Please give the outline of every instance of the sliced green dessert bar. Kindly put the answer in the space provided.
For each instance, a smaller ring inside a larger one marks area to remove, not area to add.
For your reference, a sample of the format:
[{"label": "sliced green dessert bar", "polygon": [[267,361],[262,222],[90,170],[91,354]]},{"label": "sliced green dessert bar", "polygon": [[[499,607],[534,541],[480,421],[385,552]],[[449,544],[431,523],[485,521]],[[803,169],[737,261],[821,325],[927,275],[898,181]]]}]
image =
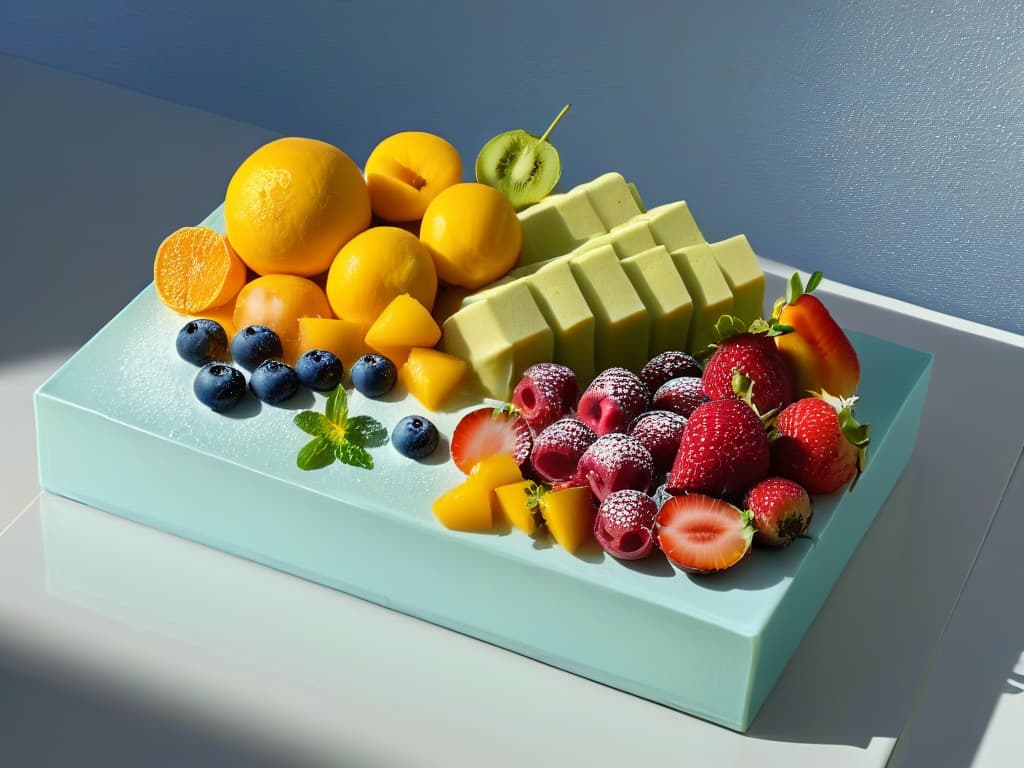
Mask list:
[{"label": "sliced green dessert bar", "polygon": [[714,341],[714,327],[720,315],[732,313],[733,299],[731,291],[718,266],[710,246],[706,243],[701,242],[671,251],[671,256],[693,302],[694,307],[691,319],[687,347],[687,351],[698,354]]},{"label": "sliced green dessert bar", "polygon": [[664,245],[670,253],[684,247],[704,242],[705,238],[701,232],[685,201],[678,201],[654,207],[635,219],[646,221],[655,241],[659,244]]},{"label": "sliced green dessert bar", "polygon": [[550,196],[518,214],[522,227],[522,246],[517,266],[535,263],[566,254],[591,238],[607,231],[584,189],[575,188],[569,192]]},{"label": "sliced green dessert bar", "polygon": [[594,354],[596,371],[619,365],[638,373],[648,360],[647,353],[649,344],[650,318],[644,305],[625,273],[611,246],[606,245],[573,256],[569,261],[572,272],[594,316],[595,322],[595,341]]},{"label": "sliced green dessert bar", "polygon": [[671,256],[664,247],[660,245],[620,261],[624,270],[648,311],[650,318],[650,331],[648,353],[650,359],[664,351],[686,349],[691,316],[693,311],[693,302]]},{"label": "sliced green dessert bar", "polygon": [[734,303],[732,313],[748,324],[764,316],[765,275],[745,235],[741,234],[718,242],[710,244],[715,259],[733,294]]},{"label": "sliced green dessert bar", "polygon": [[610,231],[613,227],[626,222],[641,211],[628,183],[620,173],[610,172],[602,175],[582,185],[593,207],[606,230]]},{"label": "sliced green dessert bar", "polygon": [[501,400],[507,400],[511,397],[512,389],[527,367],[537,362],[550,361],[553,357],[553,335],[529,288],[520,281],[492,290],[487,297],[463,307],[444,322],[441,349],[465,360],[473,371],[486,395]]},{"label": "sliced green dessert bar", "polygon": [[577,283],[567,260],[558,259],[548,263],[525,280],[553,334],[554,360],[571,368],[576,374],[581,384],[585,387],[595,376],[594,352],[595,344],[595,323],[593,313]]},{"label": "sliced green dessert bar", "polygon": [[578,248],[578,251],[590,250],[605,245],[611,245],[620,260],[657,246],[646,221],[631,221],[614,227],[609,233],[592,238]]}]

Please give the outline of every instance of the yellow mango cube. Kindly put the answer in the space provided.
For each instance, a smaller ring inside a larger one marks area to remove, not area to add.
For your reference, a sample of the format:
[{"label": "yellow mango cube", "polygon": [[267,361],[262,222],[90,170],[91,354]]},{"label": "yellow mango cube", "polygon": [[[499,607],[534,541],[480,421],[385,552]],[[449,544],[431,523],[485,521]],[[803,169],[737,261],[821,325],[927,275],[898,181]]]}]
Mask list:
[{"label": "yellow mango cube", "polygon": [[523,480],[522,474],[511,453],[501,453],[490,456],[476,463],[471,470],[469,475],[470,479],[491,489],[504,485],[519,482]]},{"label": "yellow mango cube", "polygon": [[552,536],[558,544],[571,553],[577,552],[584,543],[592,538],[594,522],[596,512],[590,487],[571,487],[552,491],[543,495],[541,501],[542,515]]},{"label": "yellow mango cube", "polygon": [[393,299],[381,313],[366,333],[365,340],[366,344],[375,349],[390,348],[434,347],[441,338],[441,329],[427,308],[409,294],[401,294]]},{"label": "yellow mango cube", "polygon": [[435,500],[432,508],[435,515],[444,526],[452,530],[471,532],[487,532],[493,528],[492,489],[482,483],[467,479],[442,495]]},{"label": "yellow mango cube", "polygon": [[464,378],[469,366],[461,358],[429,348],[414,347],[410,351],[408,357],[400,369],[400,377],[407,390],[417,398],[424,406],[433,411],[439,410],[449,396]]},{"label": "yellow mango cube", "polygon": [[364,341],[365,329],[361,326],[343,319],[312,317],[298,317],[298,345],[300,354],[313,349],[325,350],[334,353],[342,362],[347,371],[356,360],[368,351]]},{"label": "yellow mango cube", "polygon": [[539,513],[539,509],[535,500],[538,486],[535,482],[527,480],[499,486],[494,490],[498,509],[511,524],[528,535],[532,535],[539,527],[543,520]]}]

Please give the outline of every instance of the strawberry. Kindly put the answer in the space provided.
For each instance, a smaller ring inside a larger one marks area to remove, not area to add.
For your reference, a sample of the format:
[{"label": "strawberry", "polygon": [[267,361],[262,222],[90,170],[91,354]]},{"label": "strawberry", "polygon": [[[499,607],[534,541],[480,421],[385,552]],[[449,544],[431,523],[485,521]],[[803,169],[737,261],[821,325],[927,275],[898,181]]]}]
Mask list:
[{"label": "strawberry", "polygon": [[776,419],[771,445],[772,467],[774,473],[799,483],[811,494],[832,493],[858,477],[864,466],[870,430],[869,425],[859,425],[853,417],[852,406],[854,399],[834,398],[826,394],[822,397],[807,397],[796,401],[781,412]]},{"label": "strawberry", "polygon": [[534,433],[538,433],[552,423],[563,416],[572,414],[579,395],[579,385],[575,373],[566,366],[555,363],[547,362],[530,366],[523,374],[512,395],[512,404],[519,409]]},{"label": "strawberry", "polygon": [[672,563],[689,572],[708,573],[724,570],[741,561],[750,552],[754,529],[750,513],[719,499],[697,493],[671,497],[660,509],[656,522],[658,544]]},{"label": "strawberry", "polygon": [[754,536],[754,543],[770,547],[781,547],[789,545],[795,538],[802,536],[807,532],[813,513],[810,497],[804,488],[791,480],[779,477],[769,477],[759,482],[747,492],[744,505],[751,513],[757,530]]},{"label": "strawberry", "polygon": [[670,493],[693,491],[722,497],[738,498],[753,485],[768,474],[771,456],[766,431],[760,419],[751,407],[741,399],[710,400],[699,406],[688,419],[667,484]]},{"label": "strawberry", "polygon": [[653,526],[659,509],[653,498],[638,490],[624,489],[609,494],[600,504],[594,526],[594,537],[605,551],[617,558],[625,560],[641,559],[652,553],[654,541]]},{"label": "strawberry", "polygon": [[450,451],[454,462],[461,471],[468,474],[476,463],[491,456],[502,453],[511,453],[518,465],[523,465],[530,455],[532,447],[532,437],[529,426],[516,410],[507,406],[499,408],[483,407],[467,413],[457,424],[450,439]]},{"label": "strawberry", "polygon": [[705,366],[702,378],[703,391],[711,400],[741,396],[742,392],[737,391],[737,373],[744,375],[750,380],[750,401],[759,414],[780,409],[791,403],[794,398],[794,386],[789,367],[776,345],[775,341],[765,333],[745,332],[720,341]]},{"label": "strawberry", "polygon": [[793,372],[798,396],[823,390],[840,397],[852,397],[860,381],[860,366],[856,351],[846,335],[819,299],[810,292],[821,282],[821,272],[815,272],[804,287],[798,274],[794,274],[789,283],[786,297],[777,301],[773,313],[773,324],[792,331],[775,337],[775,344]]},{"label": "strawberry", "polygon": [[635,373],[620,367],[613,367],[605,370],[592,381],[580,399],[577,409],[577,417],[592,428],[598,436],[615,432],[625,432],[630,423],[641,413],[648,409],[650,404],[651,394],[647,387]]}]

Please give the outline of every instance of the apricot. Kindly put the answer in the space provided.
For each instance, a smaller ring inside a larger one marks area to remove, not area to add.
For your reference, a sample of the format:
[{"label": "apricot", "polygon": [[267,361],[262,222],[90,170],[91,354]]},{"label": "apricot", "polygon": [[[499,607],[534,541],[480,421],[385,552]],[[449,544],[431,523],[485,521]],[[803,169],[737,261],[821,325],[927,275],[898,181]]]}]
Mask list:
[{"label": "apricot", "polygon": [[249,325],[263,325],[275,331],[281,339],[286,362],[293,363],[301,352],[299,317],[332,317],[331,309],[323,290],[313,281],[299,276],[274,274],[258,277],[244,286],[236,298],[233,319],[234,328],[241,329]]},{"label": "apricot", "polygon": [[456,148],[443,138],[427,132],[408,131],[395,134],[381,141],[369,156],[365,166],[365,173],[373,212],[378,218],[392,222],[411,222],[421,218],[430,202],[443,190],[462,180],[462,161]]},{"label": "apricot", "polygon": [[510,201],[498,190],[480,183],[460,183],[445,189],[430,203],[421,222],[420,237],[434,260],[438,277],[446,283],[474,290],[502,276],[514,266],[518,258],[522,240],[521,224]]},{"label": "apricot", "polygon": [[335,315],[368,329],[392,300],[403,293],[409,294],[428,309],[432,308],[437,289],[437,276],[431,256],[416,237],[404,229],[390,226],[370,228],[356,236],[340,250],[331,265],[327,278],[326,293]]}]

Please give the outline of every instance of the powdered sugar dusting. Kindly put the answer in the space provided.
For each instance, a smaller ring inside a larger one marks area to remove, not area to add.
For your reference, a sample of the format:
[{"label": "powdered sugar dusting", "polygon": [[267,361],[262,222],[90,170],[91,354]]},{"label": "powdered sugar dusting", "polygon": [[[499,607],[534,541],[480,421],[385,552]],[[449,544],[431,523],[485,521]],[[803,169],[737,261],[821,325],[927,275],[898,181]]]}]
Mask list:
[{"label": "powdered sugar dusting", "polygon": [[682,377],[700,377],[702,373],[701,365],[693,356],[681,351],[669,350],[654,357],[645,365],[640,374],[641,379],[652,393],[657,391],[664,383],[672,379]]},{"label": "powdered sugar dusting", "polygon": [[671,411],[663,410],[653,410],[641,414],[631,425],[628,433],[644,445],[651,452],[656,472],[661,473],[668,471],[674,459],[687,421],[685,417]]}]

